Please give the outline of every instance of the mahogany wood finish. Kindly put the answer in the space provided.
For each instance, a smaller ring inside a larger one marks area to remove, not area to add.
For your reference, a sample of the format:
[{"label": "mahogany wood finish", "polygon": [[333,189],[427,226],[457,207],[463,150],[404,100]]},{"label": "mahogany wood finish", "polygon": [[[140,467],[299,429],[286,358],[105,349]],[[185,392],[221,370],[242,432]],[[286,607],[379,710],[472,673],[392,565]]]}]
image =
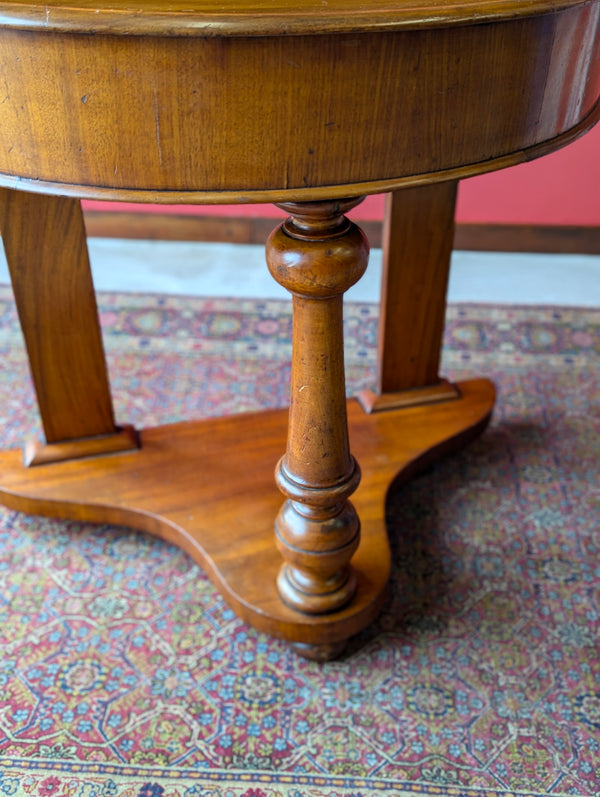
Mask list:
[{"label": "mahogany wood finish", "polygon": [[494,398],[493,386],[486,379],[461,383],[462,399],[428,408],[414,407],[403,411],[366,415],[354,399],[347,404],[353,451],[363,464],[362,479],[352,499],[362,522],[361,543],[352,561],[358,585],[354,599],[338,612],[316,615],[296,611],[281,601],[275,584],[282,560],[274,544],[273,523],[282,500],[273,479],[274,467],[286,445],[287,410],[276,410],[142,429],[140,450],[102,458],[98,457],[37,468],[24,468],[19,450],[0,452],[0,500],[13,509],[50,516],[132,526],[176,543],[198,561],[236,612],[259,629],[304,646],[298,652],[317,660],[340,650],[340,644],[374,620],[385,597],[390,564],[390,553],[385,524],[385,493],[392,478],[406,479],[443,454],[456,449],[481,432],[488,420]]},{"label": "mahogany wood finish", "polygon": [[[225,7],[215,0],[49,0],[0,0],[0,66],[5,94],[0,103],[0,185],[17,191],[3,194],[5,240],[48,445],[33,456],[39,467],[24,467],[19,451],[0,454],[0,496],[12,508],[66,517],[130,524],[178,543],[202,563],[231,605],[251,623],[292,643],[300,653],[320,659],[337,654],[346,639],[372,621],[384,597],[390,562],[384,522],[386,489],[398,471],[404,477],[483,430],[493,408],[493,389],[486,379],[450,387],[439,381],[437,372],[455,180],[547,153],[586,131],[600,116],[600,0],[472,0],[383,3],[379,0],[278,0],[234,0]],[[114,423],[77,199],[84,197],[172,203],[276,202],[292,214],[268,241],[268,264],[275,277],[292,292],[294,309],[292,399],[289,416],[282,411],[143,430],[140,448],[114,454],[115,435],[126,447],[138,445],[135,433]],[[345,406],[341,334],[342,294],[365,270],[366,240],[343,213],[363,194],[412,188],[410,201],[395,193],[390,216],[407,219],[390,231],[380,391],[417,390],[434,403],[366,414],[354,400]],[[435,404],[440,389],[455,397]],[[402,238],[411,257],[402,263]]]},{"label": "mahogany wood finish", "polygon": [[600,67],[597,56],[598,0],[500,0],[448,2],[433,0],[423,5],[375,0],[332,0],[327,6],[308,0],[282,0],[275,6],[268,0],[239,0],[224,7],[215,0],[184,0],[166,5],[158,0],[49,0],[0,0],[0,69],[9,91],[0,107],[0,182],[12,188],[98,198],[172,203],[327,200],[466,176],[512,164],[551,150],[586,130],[598,117]]},{"label": "mahogany wood finish", "polygon": [[115,431],[107,434],[66,440],[56,443],[45,443],[35,438],[27,440],[24,447],[24,464],[29,467],[40,465],[45,465],[57,462],[108,454],[139,448],[139,435],[132,425],[126,425],[122,427],[115,427]]},{"label": "mahogany wood finish", "polygon": [[15,299],[26,344],[46,440],[49,444],[68,439],[110,434],[115,428],[99,326],[89,322],[97,317],[96,301],[92,283],[80,206],[77,200],[64,198],[58,199],[22,192],[2,190],[3,217],[1,231]]},{"label": "mahogany wood finish", "polygon": [[360,520],[348,499],[360,482],[360,470],[349,449],[346,409],[343,338],[343,294],[364,274],[368,259],[368,244],[361,231],[342,214],[361,200],[279,205],[293,214],[270,237],[265,251],[271,275],[293,295],[293,350],[288,441],[285,455],[277,465],[276,483],[287,498],[276,519],[276,540],[285,561],[278,578],[279,594],[285,603],[300,611],[311,614],[325,614],[342,608],[356,595],[357,579],[349,563],[360,542]]},{"label": "mahogany wood finish", "polygon": [[115,424],[88,256],[83,218],[78,200],[0,189],[1,231],[16,303],[27,349],[32,377],[38,401],[46,445],[31,440],[26,457],[28,465],[99,453],[128,449],[137,444],[131,434],[121,434]]},{"label": "mahogany wood finish", "polygon": [[[379,334],[380,345],[378,369],[378,390],[383,393],[392,393],[437,383],[446,305],[446,294],[453,240],[457,182],[451,181],[394,192],[388,195],[384,230],[383,293]],[[396,338],[413,347],[400,355],[394,343]]]},{"label": "mahogany wood finish", "polygon": [[394,191],[387,196],[383,236],[382,291],[379,331],[379,354],[376,392],[365,391],[361,396],[361,404],[370,412],[415,404],[447,400],[458,397],[456,389],[445,380],[441,380],[438,372],[445,317],[447,286],[453,242],[457,181],[451,181]]}]

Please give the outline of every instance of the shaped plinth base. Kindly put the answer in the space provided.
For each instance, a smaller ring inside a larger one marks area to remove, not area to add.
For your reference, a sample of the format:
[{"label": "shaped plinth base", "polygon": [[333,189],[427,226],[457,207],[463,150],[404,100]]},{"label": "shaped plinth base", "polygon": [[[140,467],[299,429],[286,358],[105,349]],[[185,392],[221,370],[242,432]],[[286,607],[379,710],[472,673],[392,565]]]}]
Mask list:
[{"label": "shaped plinth base", "polygon": [[274,467],[285,448],[288,410],[276,410],[149,428],[140,433],[141,449],[114,454],[26,468],[20,450],[0,452],[0,503],[15,510],[52,517],[131,526],[168,540],[188,552],[202,566],[230,606],[252,626],[295,644],[298,652],[318,660],[339,654],[343,642],[373,621],[382,605],[390,569],[390,552],[385,524],[385,497],[393,478],[405,478],[478,435],[489,421],[494,401],[494,387],[486,379],[460,383],[460,398],[444,403],[366,415],[355,399],[348,402],[351,449],[362,468],[362,481],[352,499],[361,520],[361,543],[351,562],[358,582],[355,598],[345,608],[326,615],[305,615],[286,606],[277,595],[276,580],[282,561],[274,542],[274,521],[282,501],[274,482]]}]

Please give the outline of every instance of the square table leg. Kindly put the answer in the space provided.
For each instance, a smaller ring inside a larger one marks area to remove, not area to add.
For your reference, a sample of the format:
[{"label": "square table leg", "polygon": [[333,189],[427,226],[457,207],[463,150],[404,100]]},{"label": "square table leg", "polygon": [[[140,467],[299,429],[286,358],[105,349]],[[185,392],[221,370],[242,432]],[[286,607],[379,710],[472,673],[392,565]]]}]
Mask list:
[{"label": "square table leg", "polygon": [[457,180],[438,183],[397,190],[387,195],[383,235],[383,268],[379,333],[377,385],[375,391],[363,391],[360,398],[364,408],[370,412],[456,399],[458,394],[455,387],[438,375],[446,308],[446,296],[453,243]]},{"label": "square table leg", "polygon": [[115,423],[96,303],[89,262],[84,222],[79,200],[0,188],[0,227],[17,308],[27,350],[32,378],[39,406],[45,441],[31,441],[26,450],[26,462],[31,465],[137,447],[136,437],[130,427],[118,428]]}]

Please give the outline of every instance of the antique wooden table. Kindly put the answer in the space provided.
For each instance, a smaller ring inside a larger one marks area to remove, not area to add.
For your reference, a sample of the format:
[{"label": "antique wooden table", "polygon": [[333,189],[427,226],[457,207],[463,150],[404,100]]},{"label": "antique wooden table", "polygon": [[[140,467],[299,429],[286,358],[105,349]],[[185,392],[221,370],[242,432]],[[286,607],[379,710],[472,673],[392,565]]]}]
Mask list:
[{"label": "antique wooden table", "polygon": [[[253,625],[290,642],[304,655],[326,659],[375,617],[383,601],[390,563],[384,508],[388,485],[483,430],[494,402],[493,386],[485,379],[451,385],[437,376],[457,179],[542,155],[577,137],[598,119],[600,0],[264,0],[128,0],[0,0],[0,163],[1,229],[46,439],[0,456],[0,501],[19,510],[61,517],[130,525],[175,542],[200,562],[231,606]],[[293,294],[294,322],[290,413],[271,411],[138,430],[115,424],[88,262],[80,197],[163,203],[276,203],[291,214],[267,241],[267,262],[273,277]],[[388,212],[377,391],[346,403],[342,343],[342,296],[367,267],[368,245],[360,230],[343,215],[365,194],[392,191]]]}]

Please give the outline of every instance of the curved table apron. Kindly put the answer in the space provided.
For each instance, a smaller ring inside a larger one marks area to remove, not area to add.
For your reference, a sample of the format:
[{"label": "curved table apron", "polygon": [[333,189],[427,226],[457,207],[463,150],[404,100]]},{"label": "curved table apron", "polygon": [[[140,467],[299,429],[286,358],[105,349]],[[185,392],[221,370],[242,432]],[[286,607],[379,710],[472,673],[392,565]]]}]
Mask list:
[{"label": "curved table apron", "polygon": [[[300,653],[320,660],[338,654],[347,639],[373,621],[384,599],[391,559],[384,521],[387,486],[479,434],[491,417],[494,388],[485,378],[452,385],[438,376],[457,179],[543,155],[583,134],[599,117],[599,1],[501,0],[388,4],[342,0],[325,3],[236,0],[226,8],[209,0],[182,0],[165,8],[159,1],[101,4],[68,0],[46,4],[0,0],[0,61],[4,96],[0,103],[0,183],[2,235],[42,420],[44,440],[0,455],[0,502],[15,509],[53,516],[130,525],[175,542],[200,562],[231,606],[250,623],[293,644]],[[290,214],[267,242],[267,263],[274,278],[291,292],[294,311],[291,409],[176,424],[138,431],[115,423],[88,260],[80,198],[167,203],[276,203]],[[367,268],[368,245],[363,233],[344,216],[365,194],[388,191],[377,388],[346,403],[343,366],[342,297]]]}]

